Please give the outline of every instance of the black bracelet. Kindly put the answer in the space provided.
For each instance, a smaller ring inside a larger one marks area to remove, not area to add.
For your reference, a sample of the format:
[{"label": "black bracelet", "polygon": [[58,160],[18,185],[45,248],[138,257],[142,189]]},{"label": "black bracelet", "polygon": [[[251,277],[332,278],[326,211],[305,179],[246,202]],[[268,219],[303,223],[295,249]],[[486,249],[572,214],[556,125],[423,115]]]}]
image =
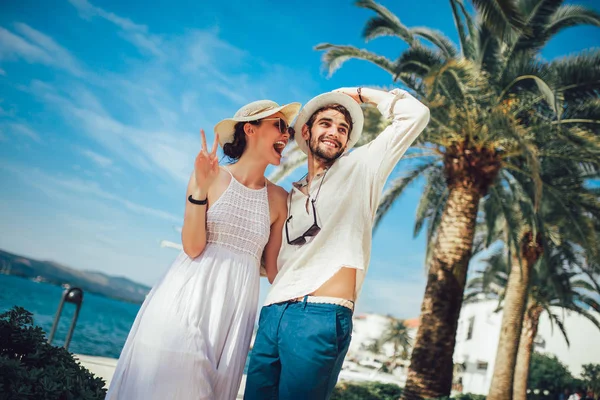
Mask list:
[{"label": "black bracelet", "polygon": [[359,98],[362,104],[363,102],[364,104],[364,101],[361,95],[361,87],[358,87],[357,89],[357,93]]},{"label": "black bracelet", "polygon": [[208,201],[206,197],[204,200],[197,200],[193,199],[192,195],[190,194],[188,198],[188,201],[193,204],[200,205],[205,205],[209,202]]}]

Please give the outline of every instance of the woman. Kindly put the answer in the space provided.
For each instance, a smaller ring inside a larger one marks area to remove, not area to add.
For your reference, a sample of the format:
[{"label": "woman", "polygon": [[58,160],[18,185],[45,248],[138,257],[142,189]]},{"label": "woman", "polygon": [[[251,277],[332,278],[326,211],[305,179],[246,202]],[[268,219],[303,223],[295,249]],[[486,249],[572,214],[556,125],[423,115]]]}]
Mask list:
[{"label": "woman", "polygon": [[[297,103],[280,106],[272,101],[262,100],[243,106],[233,117],[215,125],[215,140],[212,151],[208,152],[204,131],[201,131],[203,146],[195,161],[194,172],[188,184],[182,238],[184,252],[180,254],[161,281],[153,288],[140,310],[122,352],[106,399],[234,399],[239,389],[255,321],[259,288],[261,259],[270,283],[277,273],[276,261],[281,241],[283,223],[287,215],[285,190],[267,181],[264,175],[267,165],[280,163],[282,151],[290,137],[290,125],[301,105]],[[216,154],[218,141],[227,157],[237,162],[227,167],[219,167]]]}]

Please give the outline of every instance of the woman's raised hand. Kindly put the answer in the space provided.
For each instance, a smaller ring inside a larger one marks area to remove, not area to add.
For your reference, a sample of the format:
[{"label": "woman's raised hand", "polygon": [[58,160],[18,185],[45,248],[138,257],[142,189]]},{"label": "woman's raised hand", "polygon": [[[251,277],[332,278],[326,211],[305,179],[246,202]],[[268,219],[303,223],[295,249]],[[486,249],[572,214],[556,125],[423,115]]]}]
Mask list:
[{"label": "woman's raised hand", "polygon": [[201,191],[206,193],[213,182],[219,174],[219,166],[217,157],[218,139],[218,134],[215,133],[215,137],[212,149],[209,154],[204,130],[201,128],[202,148],[195,160],[194,170],[196,183]]}]

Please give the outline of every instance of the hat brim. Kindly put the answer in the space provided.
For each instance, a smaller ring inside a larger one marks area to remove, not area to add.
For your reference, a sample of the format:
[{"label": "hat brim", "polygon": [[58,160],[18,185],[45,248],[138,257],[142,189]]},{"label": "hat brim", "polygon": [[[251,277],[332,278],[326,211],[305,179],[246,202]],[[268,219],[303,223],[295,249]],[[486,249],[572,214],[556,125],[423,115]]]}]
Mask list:
[{"label": "hat brim", "polygon": [[352,119],[352,127],[346,149],[346,151],[350,150],[358,141],[362,133],[364,122],[364,115],[361,107],[352,97],[346,94],[338,92],[328,92],[315,97],[308,102],[301,110],[294,124],[295,136],[295,140],[298,146],[304,153],[308,155],[309,149],[307,142],[302,136],[302,128],[313,114],[318,110],[328,105],[335,104],[339,104],[346,108],[350,114]]},{"label": "hat brim", "polygon": [[235,129],[235,125],[240,122],[255,121],[270,116],[279,112],[283,114],[284,118],[288,125],[290,125],[298,113],[301,107],[301,103],[290,103],[282,106],[269,109],[251,116],[225,119],[216,124],[214,128],[214,132],[219,135],[219,143],[222,148],[225,144],[233,142]]}]

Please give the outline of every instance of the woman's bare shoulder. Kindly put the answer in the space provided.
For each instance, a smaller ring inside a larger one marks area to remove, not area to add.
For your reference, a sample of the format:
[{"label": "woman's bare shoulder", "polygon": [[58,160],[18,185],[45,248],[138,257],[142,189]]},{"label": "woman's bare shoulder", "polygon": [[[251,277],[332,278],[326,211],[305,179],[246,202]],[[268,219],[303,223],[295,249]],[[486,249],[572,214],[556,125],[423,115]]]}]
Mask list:
[{"label": "woman's bare shoulder", "polygon": [[281,202],[285,203],[287,200],[288,192],[282,187],[273,183],[270,181],[268,181],[268,185],[269,197],[273,200],[277,202]]}]

